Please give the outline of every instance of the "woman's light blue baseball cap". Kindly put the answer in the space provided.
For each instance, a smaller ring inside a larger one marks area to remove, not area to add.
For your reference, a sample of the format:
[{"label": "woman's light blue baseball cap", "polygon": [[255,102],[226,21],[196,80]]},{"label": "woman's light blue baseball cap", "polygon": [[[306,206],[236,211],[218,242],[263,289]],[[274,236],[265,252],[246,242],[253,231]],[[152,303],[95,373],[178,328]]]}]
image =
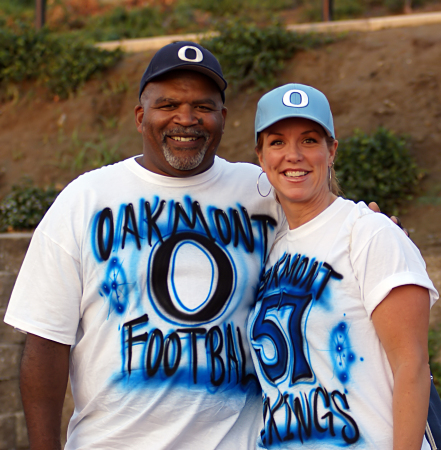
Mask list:
[{"label": "woman's light blue baseball cap", "polygon": [[325,95],[320,91],[310,86],[295,83],[292,83],[276,88],[262,96],[258,103],[255,121],[255,139],[257,144],[258,134],[265,129],[275,123],[283,119],[299,117],[311,120],[321,125],[330,137],[335,138],[333,119],[329,103]]}]

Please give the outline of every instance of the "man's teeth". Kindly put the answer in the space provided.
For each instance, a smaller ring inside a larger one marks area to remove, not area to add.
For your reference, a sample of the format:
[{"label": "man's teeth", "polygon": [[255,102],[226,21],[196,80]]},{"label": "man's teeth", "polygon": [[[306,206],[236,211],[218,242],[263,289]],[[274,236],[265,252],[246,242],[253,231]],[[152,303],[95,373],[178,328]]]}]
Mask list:
[{"label": "man's teeth", "polygon": [[190,141],[194,141],[198,139],[197,137],[192,137],[174,136],[170,136],[170,138],[176,141],[186,142]]},{"label": "man's teeth", "polygon": [[285,176],[290,177],[298,177],[306,175],[309,172],[303,171],[286,171],[285,174]]}]

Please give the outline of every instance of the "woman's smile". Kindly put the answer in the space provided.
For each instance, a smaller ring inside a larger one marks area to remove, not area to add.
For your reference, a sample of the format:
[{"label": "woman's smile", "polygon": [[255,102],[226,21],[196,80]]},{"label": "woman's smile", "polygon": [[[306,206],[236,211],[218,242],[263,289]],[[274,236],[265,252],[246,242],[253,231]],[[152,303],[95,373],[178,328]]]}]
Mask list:
[{"label": "woman's smile", "polygon": [[294,169],[288,169],[281,173],[285,176],[285,177],[291,181],[296,182],[304,181],[305,178],[310,172],[302,170]]}]

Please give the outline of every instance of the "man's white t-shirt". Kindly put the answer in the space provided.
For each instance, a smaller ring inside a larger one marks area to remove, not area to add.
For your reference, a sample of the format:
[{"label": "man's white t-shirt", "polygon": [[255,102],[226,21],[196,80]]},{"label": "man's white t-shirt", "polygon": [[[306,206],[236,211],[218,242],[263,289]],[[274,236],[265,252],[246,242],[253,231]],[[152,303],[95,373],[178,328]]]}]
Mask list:
[{"label": "man's white t-shirt", "polygon": [[[393,222],[381,214],[374,213],[364,204],[338,198],[326,210],[309,222],[280,236],[272,249],[259,287],[257,304],[249,319],[249,337],[253,350],[252,354],[263,393],[263,409],[264,425],[261,431],[260,447],[291,449],[334,449],[345,447],[375,450],[392,450],[392,409],[393,375],[384,350],[375,331],[371,318],[372,312],[394,287],[412,284],[429,288],[431,306],[439,296],[427,275],[424,262],[418,249]],[[429,444],[424,440],[423,449]]]},{"label": "man's white t-shirt", "polygon": [[7,323],[33,334],[71,346],[70,367],[75,410],[69,425],[66,449],[210,449],[255,448],[260,423],[261,396],[246,339],[245,322],[254,301],[260,272],[284,215],[273,199],[260,197],[255,186],[260,169],[252,164],[230,163],[216,157],[214,165],[204,173],[187,178],[172,178],[149,172],[132,158],[82,175],[63,190],[36,230],[17,280],[5,318]]}]

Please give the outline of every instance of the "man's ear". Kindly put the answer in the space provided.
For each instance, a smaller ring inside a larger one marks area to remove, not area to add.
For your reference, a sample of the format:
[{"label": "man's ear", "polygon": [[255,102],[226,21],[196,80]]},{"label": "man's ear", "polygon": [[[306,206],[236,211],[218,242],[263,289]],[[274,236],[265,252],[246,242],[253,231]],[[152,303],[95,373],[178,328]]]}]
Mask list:
[{"label": "man's ear", "polygon": [[224,133],[225,129],[226,118],[228,110],[227,109],[224,105],[222,108],[223,123],[222,130],[222,134]]},{"label": "man's ear", "polygon": [[136,127],[139,133],[142,133],[142,121],[143,123],[144,110],[142,106],[140,105],[136,105],[134,110],[135,116],[135,121]]}]

